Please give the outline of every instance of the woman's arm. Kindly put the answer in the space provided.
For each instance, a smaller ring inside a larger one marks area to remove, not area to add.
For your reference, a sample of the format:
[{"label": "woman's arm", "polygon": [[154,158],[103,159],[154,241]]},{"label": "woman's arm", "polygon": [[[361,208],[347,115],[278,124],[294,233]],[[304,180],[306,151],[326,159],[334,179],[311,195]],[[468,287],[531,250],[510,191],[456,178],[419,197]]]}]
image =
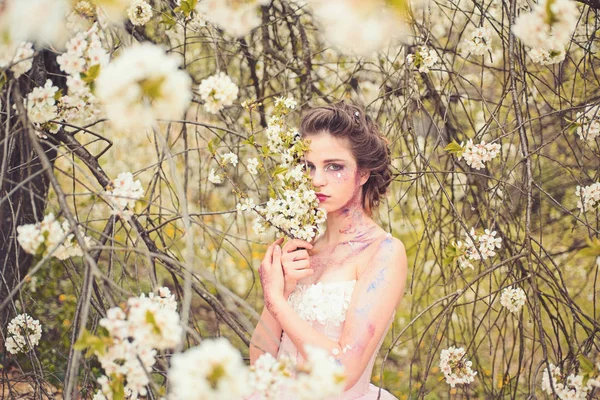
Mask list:
[{"label": "woman's arm", "polygon": [[[407,271],[407,262],[406,253],[402,242],[394,238],[387,238],[381,242],[371,263],[360,276],[355,286],[341,336],[337,342],[318,332],[298,316],[284,298],[281,290],[276,283],[273,290],[268,290],[269,299],[266,304],[271,314],[290,338],[305,359],[304,346],[308,344],[326,349],[338,359],[346,369],[346,389],[352,387],[362,374],[384,333],[403,294]],[[272,268],[260,274],[266,277],[265,281],[271,280],[277,282],[279,278],[272,272],[278,270],[277,266],[281,252],[275,251]]]},{"label": "woman's arm", "polygon": [[261,316],[252,336],[249,351],[251,365],[254,365],[255,361],[263,354],[267,352],[276,357],[279,348],[282,331],[281,327],[265,306],[262,312]]}]

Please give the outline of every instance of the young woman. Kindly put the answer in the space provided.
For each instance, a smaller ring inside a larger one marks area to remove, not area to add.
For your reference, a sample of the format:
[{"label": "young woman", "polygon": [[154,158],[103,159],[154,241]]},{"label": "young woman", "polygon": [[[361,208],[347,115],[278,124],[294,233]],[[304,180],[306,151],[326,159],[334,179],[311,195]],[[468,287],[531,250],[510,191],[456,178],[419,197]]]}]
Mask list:
[{"label": "young woman", "polygon": [[386,140],[380,135],[375,124],[360,108],[341,102],[333,105],[311,109],[302,117],[300,134],[311,141],[304,160],[308,168],[322,208],[327,211],[326,231],[312,243],[299,240],[288,240],[282,247],[283,237],[272,243],[267,250],[259,271],[264,294],[265,307],[251,341],[250,352],[251,364],[266,351],[277,357],[286,354],[301,363],[305,358],[304,345],[311,345],[326,349],[345,367],[346,387],[341,399],[396,399],[389,393],[371,384],[370,379],[376,355],[393,320],[396,308],[403,294],[407,273],[407,259],[403,243],[384,231],[371,217],[390,182],[390,157]]}]

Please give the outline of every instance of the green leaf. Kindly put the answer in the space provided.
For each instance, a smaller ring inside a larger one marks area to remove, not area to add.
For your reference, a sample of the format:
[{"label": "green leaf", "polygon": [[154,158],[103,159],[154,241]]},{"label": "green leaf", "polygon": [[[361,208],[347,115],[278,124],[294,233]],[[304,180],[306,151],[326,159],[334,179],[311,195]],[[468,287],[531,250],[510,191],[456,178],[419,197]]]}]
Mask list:
[{"label": "green leaf", "polygon": [[197,0],[183,0],[182,2],[181,0],[181,5],[179,6],[177,11],[181,11],[182,12],[188,17],[195,8],[197,3]]},{"label": "green leaf", "polygon": [[109,385],[112,392],[113,398],[113,400],[124,400],[125,398],[124,384],[122,376],[117,376],[115,373],[111,374],[111,378],[109,381]]},{"label": "green leaf", "polygon": [[407,0],[386,0],[386,3],[393,9],[394,9],[399,12],[403,12],[407,10],[408,3]]},{"label": "green leaf", "polygon": [[62,89],[58,89],[54,96],[55,101],[56,100],[59,100],[63,95],[63,91]]},{"label": "green leaf", "polygon": [[214,144],[214,140],[216,139],[212,138],[207,144],[209,152],[213,155],[215,154]]},{"label": "green leaf", "polygon": [[452,142],[447,145],[444,149],[446,151],[450,153],[457,153],[457,155],[462,153],[464,151],[463,147],[454,140]]},{"label": "green leaf", "polygon": [[600,256],[600,239],[596,238],[592,238],[586,237],[586,242],[588,246],[588,247],[582,249],[579,253],[580,255],[594,257]]},{"label": "green leaf", "polygon": [[74,345],[74,349],[82,351],[87,348],[89,348],[87,355],[93,354],[96,352],[101,355],[104,354],[106,346],[105,341],[101,338],[96,336],[91,333],[86,329],[84,329],[80,337]]},{"label": "green leaf", "polygon": [[255,141],[255,137],[254,135],[250,135],[247,139],[242,142],[242,144],[254,145]]},{"label": "green leaf", "polygon": [[[162,13],[162,18],[160,22],[159,23],[165,25],[167,29],[171,29],[172,27],[176,25],[176,21],[174,17],[169,13]],[[179,8],[178,6],[175,10],[177,11],[177,8]]]},{"label": "green leaf", "polygon": [[101,64],[96,64],[87,69],[87,79],[86,83],[90,83],[96,79],[99,75],[101,66],[99,65]]},{"label": "green leaf", "polygon": [[584,373],[589,374],[593,373],[595,370],[594,365],[591,360],[590,360],[582,354],[579,354],[577,357],[580,364],[580,368]]},{"label": "green leaf", "polygon": [[145,318],[147,323],[151,325],[154,333],[158,335],[162,334],[161,333],[161,330],[156,321],[154,314],[149,310],[148,311],[147,309]]},{"label": "green leaf", "polygon": [[288,168],[284,167],[278,166],[280,167],[277,167],[273,170],[272,175],[275,176],[283,173],[288,170],[286,169]]}]

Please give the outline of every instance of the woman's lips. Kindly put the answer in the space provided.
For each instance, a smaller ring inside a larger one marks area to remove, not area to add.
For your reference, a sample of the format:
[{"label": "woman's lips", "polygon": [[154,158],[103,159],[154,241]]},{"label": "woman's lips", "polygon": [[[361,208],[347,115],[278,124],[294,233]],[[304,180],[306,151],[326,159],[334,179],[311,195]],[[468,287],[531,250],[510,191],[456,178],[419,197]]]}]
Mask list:
[{"label": "woman's lips", "polygon": [[330,197],[322,194],[318,194],[316,195],[319,201],[322,202],[326,200],[326,199]]}]

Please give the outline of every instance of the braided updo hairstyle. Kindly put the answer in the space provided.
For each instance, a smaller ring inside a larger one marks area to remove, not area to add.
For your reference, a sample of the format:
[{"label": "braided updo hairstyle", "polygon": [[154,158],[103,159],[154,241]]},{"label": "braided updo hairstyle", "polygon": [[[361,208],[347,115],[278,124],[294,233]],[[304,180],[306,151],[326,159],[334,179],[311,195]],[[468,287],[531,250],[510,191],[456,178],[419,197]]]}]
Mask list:
[{"label": "braided updo hairstyle", "polygon": [[350,144],[350,148],[357,162],[359,169],[370,171],[370,176],[362,188],[363,207],[368,215],[372,215],[373,210],[378,206],[391,181],[390,152],[387,139],[381,135],[378,128],[372,119],[359,107],[341,101],[327,106],[317,107],[308,110],[302,117],[300,127],[300,134],[305,137],[326,132],[337,138],[347,138]]}]

